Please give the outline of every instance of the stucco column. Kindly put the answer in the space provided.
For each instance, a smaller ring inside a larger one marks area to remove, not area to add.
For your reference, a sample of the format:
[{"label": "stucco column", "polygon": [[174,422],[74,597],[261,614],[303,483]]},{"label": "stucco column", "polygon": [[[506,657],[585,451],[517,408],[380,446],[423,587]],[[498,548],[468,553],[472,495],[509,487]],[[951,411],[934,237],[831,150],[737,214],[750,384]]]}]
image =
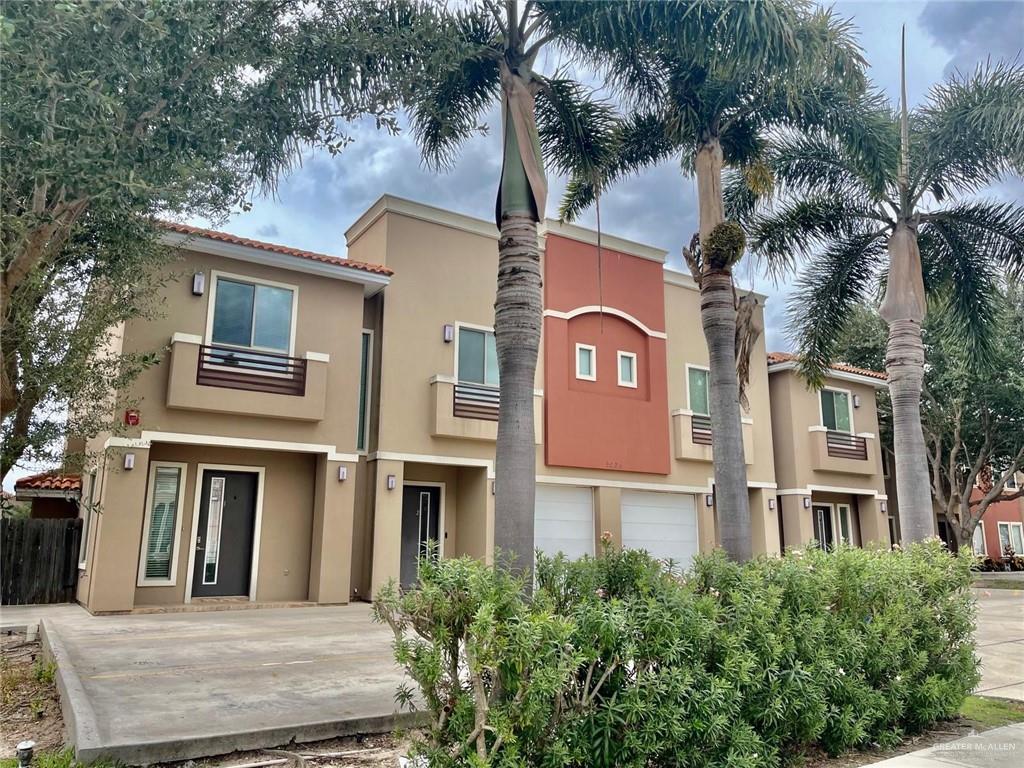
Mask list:
[{"label": "stucco column", "polygon": [[867,547],[873,545],[881,545],[887,547],[891,545],[889,538],[888,518],[887,514],[881,510],[881,500],[865,495],[857,496],[857,505],[860,525],[861,541],[861,547]]},{"label": "stucco column", "polygon": [[[92,612],[123,612],[133,610],[137,582],[149,467],[149,448],[113,448],[107,450],[104,459],[104,480],[98,513],[94,518],[94,545],[86,576],[89,580],[87,608]],[[130,470],[123,469],[126,453],[134,454],[134,468]],[[178,557],[188,558],[187,543],[183,543]],[[180,526],[185,510],[178,510],[176,525]]]},{"label": "stucco column", "polygon": [[595,552],[600,554],[602,550],[600,538],[605,531],[610,532],[612,543],[616,548],[622,548],[621,497],[621,489],[617,488],[598,486],[595,490]]},{"label": "stucco column", "polygon": [[[376,464],[374,515],[373,552],[371,584],[371,595],[375,598],[379,590],[392,580],[397,582],[400,578],[402,505],[404,473],[404,461],[378,460]],[[394,489],[388,489],[388,476],[394,476]]]},{"label": "stucco column", "polygon": [[493,496],[491,488],[492,481],[487,478],[487,473],[485,467],[460,467],[458,471],[458,502],[456,510],[455,540],[447,543],[445,551],[447,557],[467,556],[489,562],[493,548]]},{"label": "stucco column", "polygon": [[814,538],[813,525],[810,508],[804,508],[804,499],[811,499],[807,496],[790,494],[781,496],[781,508],[785,540],[783,545],[787,548],[802,548]]},{"label": "stucco column", "polygon": [[762,554],[779,555],[780,551],[779,531],[777,510],[769,508],[769,503],[775,493],[774,489],[766,489],[754,488],[749,491],[749,500],[751,515],[752,550],[755,555]]},{"label": "stucco column", "polygon": [[[330,461],[324,453],[317,457],[309,580],[309,600],[323,604],[341,604],[349,602],[350,596],[352,537],[357,464],[344,462]],[[340,467],[345,467],[347,474],[345,481],[339,480]]]}]

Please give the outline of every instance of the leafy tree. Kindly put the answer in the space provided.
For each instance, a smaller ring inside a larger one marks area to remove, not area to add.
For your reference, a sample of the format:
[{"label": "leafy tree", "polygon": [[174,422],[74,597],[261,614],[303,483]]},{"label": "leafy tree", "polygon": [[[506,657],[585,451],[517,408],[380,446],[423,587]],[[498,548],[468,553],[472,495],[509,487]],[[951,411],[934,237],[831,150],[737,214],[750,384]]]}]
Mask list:
[{"label": "leafy tree", "polygon": [[[948,304],[934,308],[925,320],[923,337],[927,362],[923,383],[922,423],[928,454],[931,496],[935,506],[945,518],[958,546],[969,543],[976,527],[992,503],[1024,497],[1024,489],[1008,490],[1007,483],[1017,472],[1024,471],[1024,295],[1019,288],[1002,287],[994,298],[993,336],[1000,341],[987,350],[981,365],[975,358],[977,353],[964,343],[954,310]],[[876,367],[886,354],[887,332],[875,306],[859,303],[852,310],[836,345],[837,357],[854,364]],[[882,439],[887,445],[891,439],[892,415],[887,391],[879,392]]]},{"label": "leafy tree", "polygon": [[[589,99],[587,88],[559,74],[544,75],[535,67],[539,55],[550,43],[580,53],[572,27],[555,29],[556,13],[572,11],[584,17],[614,12],[611,4],[501,0],[487,0],[449,7],[424,0],[391,0],[384,4],[354,4],[350,15],[340,19],[339,29],[362,24],[363,14],[377,15],[383,7],[399,24],[436,32],[435,40],[422,39],[420,48],[410,54],[412,61],[387,56],[386,48],[378,65],[397,82],[412,82],[415,86],[404,101],[426,164],[441,170],[453,164],[463,143],[481,132],[484,113],[500,103],[502,127],[502,171],[497,184],[496,223],[499,229],[497,285],[494,322],[500,381],[500,403],[496,455],[495,506],[495,546],[529,568],[533,559],[536,462],[533,422],[533,394],[542,320],[541,274],[536,224],[545,217],[547,189],[545,160],[558,171],[605,161],[602,144],[614,114],[608,106]],[[326,73],[321,88],[336,86],[335,73]]]},{"label": "leafy tree", "polygon": [[[767,184],[759,158],[768,136],[784,127],[799,129],[859,120],[866,116],[860,102],[850,98],[863,90],[862,62],[848,23],[802,0],[767,0],[756,4],[700,0],[684,3],[621,3],[619,14],[631,19],[626,25],[584,24],[581,33],[615,90],[637,109],[615,129],[613,158],[595,173],[589,168],[576,169],[561,208],[562,217],[574,218],[615,181],[671,157],[678,157],[684,174],[697,177],[700,230],[693,247],[686,252],[691,272],[700,287],[702,324],[709,349],[711,414],[716,499],[723,548],[733,557],[743,561],[751,556],[750,512],[743,447],[736,351],[737,310],[732,270],[744,251],[744,231],[733,221],[726,221],[722,182],[725,167],[758,190]],[[850,141],[850,152],[858,152],[857,142]]]},{"label": "leafy tree", "polygon": [[885,287],[880,313],[890,329],[885,360],[892,403],[901,528],[905,539],[914,542],[934,534],[926,442],[921,424],[921,395],[926,359],[922,331],[928,297],[948,305],[953,324],[960,329],[975,362],[991,353],[998,280],[1005,269],[1017,280],[1024,274],[1024,205],[975,198],[971,196],[1008,173],[1024,174],[1024,67],[1004,64],[980,67],[973,75],[959,75],[932,89],[924,105],[908,113],[905,96],[902,116],[887,109],[889,146],[900,140],[901,152],[850,153],[847,142],[822,134],[782,135],[764,153],[778,190],[773,206],[749,219],[752,248],[780,272],[801,258],[809,259],[791,306],[791,321],[802,357],[802,371],[816,382],[835,355],[835,340],[849,310],[880,285]]},{"label": "leafy tree", "polygon": [[[331,61],[322,58],[316,28],[340,13],[339,1],[262,0],[240,3],[219,2],[112,0],[108,2],[5,2],[0,15],[0,152],[5,160],[0,186],[0,333],[3,337],[0,383],[4,444],[2,472],[6,473],[24,450],[45,451],[40,439],[60,437],[61,404],[72,391],[86,392],[53,367],[58,363],[74,380],[92,368],[87,358],[108,333],[99,320],[122,318],[137,307],[135,298],[122,293],[116,310],[106,315],[87,298],[111,275],[136,282],[155,251],[138,237],[141,226],[126,219],[177,215],[219,218],[248,197],[256,181],[272,187],[277,174],[296,162],[304,144],[339,150],[347,140],[338,122],[370,113],[386,126],[401,83],[380,78],[366,50],[382,45],[391,51],[414,47],[416,31],[373,20],[333,39]],[[302,86],[328,70],[336,75],[335,87],[312,98]],[[90,241],[105,253],[82,254],[81,245]],[[128,237],[132,245],[116,253],[108,247]],[[60,302],[69,296],[68,317],[59,316]],[[121,377],[135,365],[125,360]]]}]

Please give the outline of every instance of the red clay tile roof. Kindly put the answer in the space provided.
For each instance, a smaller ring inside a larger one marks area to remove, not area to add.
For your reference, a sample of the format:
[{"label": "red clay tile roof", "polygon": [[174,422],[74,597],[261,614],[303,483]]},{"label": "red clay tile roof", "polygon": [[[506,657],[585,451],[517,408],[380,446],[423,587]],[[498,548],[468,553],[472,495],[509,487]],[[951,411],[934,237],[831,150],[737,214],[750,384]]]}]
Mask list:
[{"label": "red clay tile roof", "polygon": [[[831,369],[864,376],[881,380],[887,380],[887,375],[886,373],[858,367],[849,365],[844,363],[832,363]],[[798,359],[796,355],[790,353],[780,352],[769,352],[767,355],[768,366],[785,362],[795,361]]]},{"label": "red clay tile roof", "polygon": [[22,478],[16,481],[15,490],[39,490],[80,492],[82,487],[82,479],[80,474],[63,474],[55,472],[46,472]]},{"label": "red clay tile roof", "polygon": [[161,221],[160,225],[167,229],[181,234],[208,238],[231,244],[250,247],[273,252],[351,268],[391,277],[393,270],[382,265],[361,262],[350,259],[288,247],[276,244],[259,241],[230,234],[173,222]]}]

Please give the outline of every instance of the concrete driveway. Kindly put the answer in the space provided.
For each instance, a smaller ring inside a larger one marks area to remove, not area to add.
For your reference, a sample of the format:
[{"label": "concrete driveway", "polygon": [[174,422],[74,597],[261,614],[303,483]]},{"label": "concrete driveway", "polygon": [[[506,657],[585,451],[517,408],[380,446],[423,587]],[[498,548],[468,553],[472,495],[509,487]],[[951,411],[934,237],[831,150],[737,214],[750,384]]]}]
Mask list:
[{"label": "concrete driveway", "polygon": [[982,661],[982,680],[976,692],[983,695],[1024,701],[1024,591],[1005,589],[978,589],[973,590],[978,600],[978,620],[976,637],[979,657]]},{"label": "concrete driveway", "polygon": [[397,725],[394,693],[404,674],[392,662],[390,630],[372,623],[370,605],[355,604],[336,607],[201,612],[95,617],[84,612],[43,619],[43,638],[58,662],[58,678],[67,728],[81,760],[105,755],[132,765],[182,759],[336,736],[389,731]]}]

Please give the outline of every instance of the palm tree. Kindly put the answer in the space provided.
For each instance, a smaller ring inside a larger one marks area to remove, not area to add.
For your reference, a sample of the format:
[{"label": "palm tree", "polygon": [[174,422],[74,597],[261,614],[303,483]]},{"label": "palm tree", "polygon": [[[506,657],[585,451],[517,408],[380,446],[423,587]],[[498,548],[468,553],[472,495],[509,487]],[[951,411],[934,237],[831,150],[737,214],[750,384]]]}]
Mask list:
[{"label": "palm tree", "polygon": [[[622,15],[635,14],[637,19],[620,32],[584,25],[583,34],[592,53],[605,58],[596,62],[607,74],[610,86],[637,108],[615,131],[616,154],[596,175],[587,169],[578,170],[570,183],[560,211],[563,218],[574,218],[614,181],[667,158],[679,157],[684,174],[696,176],[699,202],[699,247],[687,252],[691,271],[700,288],[702,324],[708,346],[715,491],[722,547],[736,560],[750,559],[752,546],[735,345],[737,317],[732,269],[744,252],[743,231],[725,218],[721,176],[725,167],[742,171],[750,181],[760,178],[757,160],[768,135],[784,127],[802,129],[852,120],[863,111],[848,96],[864,91],[863,62],[846,22],[801,0],[766,0],[756,3],[698,0],[681,4],[624,3]],[[836,105],[849,103],[857,109],[839,110]]]},{"label": "palm tree", "polygon": [[353,3],[353,12],[343,17],[343,29],[359,23],[385,39],[398,28],[419,30],[420,51],[383,51],[370,69],[382,79],[407,82],[404,99],[425,162],[434,169],[448,168],[464,142],[481,132],[481,121],[488,110],[500,103],[503,136],[501,172],[494,215],[499,232],[497,285],[494,323],[500,382],[495,491],[495,545],[523,568],[532,568],[536,479],[533,398],[543,311],[537,225],[545,216],[547,187],[544,159],[558,171],[606,162],[601,142],[609,133],[614,116],[612,108],[588,98],[588,90],[568,77],[542,75],[535,67],[538,56],[549,43],[574,51],[571,28],[560,34],[549,23],[549,9],[554,5],[578,13],[580,18],[609,11],[604,7],[584,2],[553,3],[528,0],[482,0],[467,6],[450,7],[425,0],[393,0],[389,3]]},{"label": "palm tree", "polygon": [[889,330],[885,362],[892,405],[900,520],[904,540],[919,541],[936,533],[920,407],[925,358],[921,330],[928,301],[939,302],[951,311],[976,363],[982,363],[992,338],[997,282],[1008,271],[1016,280],[1024,275],[1024,205],[971,197],[1006,174],[1024,172],[1024,69],[999,63],[933,88],[924,104],[908,114],[904,87],[901,115],[890,108],[881,114],[888,125],[887,149],[874,155],[851,153],[847,144],[823,133],[779,136],[763,154],[780,193],[769,208],[758,211],[758,203],[737,185],[736,214],[749,222],[752,248],[780,273],[801,258],[809,259],[791,304],[791,325],[801,353],[803,374],[818,383],[836,351],[837,339],[852,308],[878,288],[885,294],[879,311]]}]

